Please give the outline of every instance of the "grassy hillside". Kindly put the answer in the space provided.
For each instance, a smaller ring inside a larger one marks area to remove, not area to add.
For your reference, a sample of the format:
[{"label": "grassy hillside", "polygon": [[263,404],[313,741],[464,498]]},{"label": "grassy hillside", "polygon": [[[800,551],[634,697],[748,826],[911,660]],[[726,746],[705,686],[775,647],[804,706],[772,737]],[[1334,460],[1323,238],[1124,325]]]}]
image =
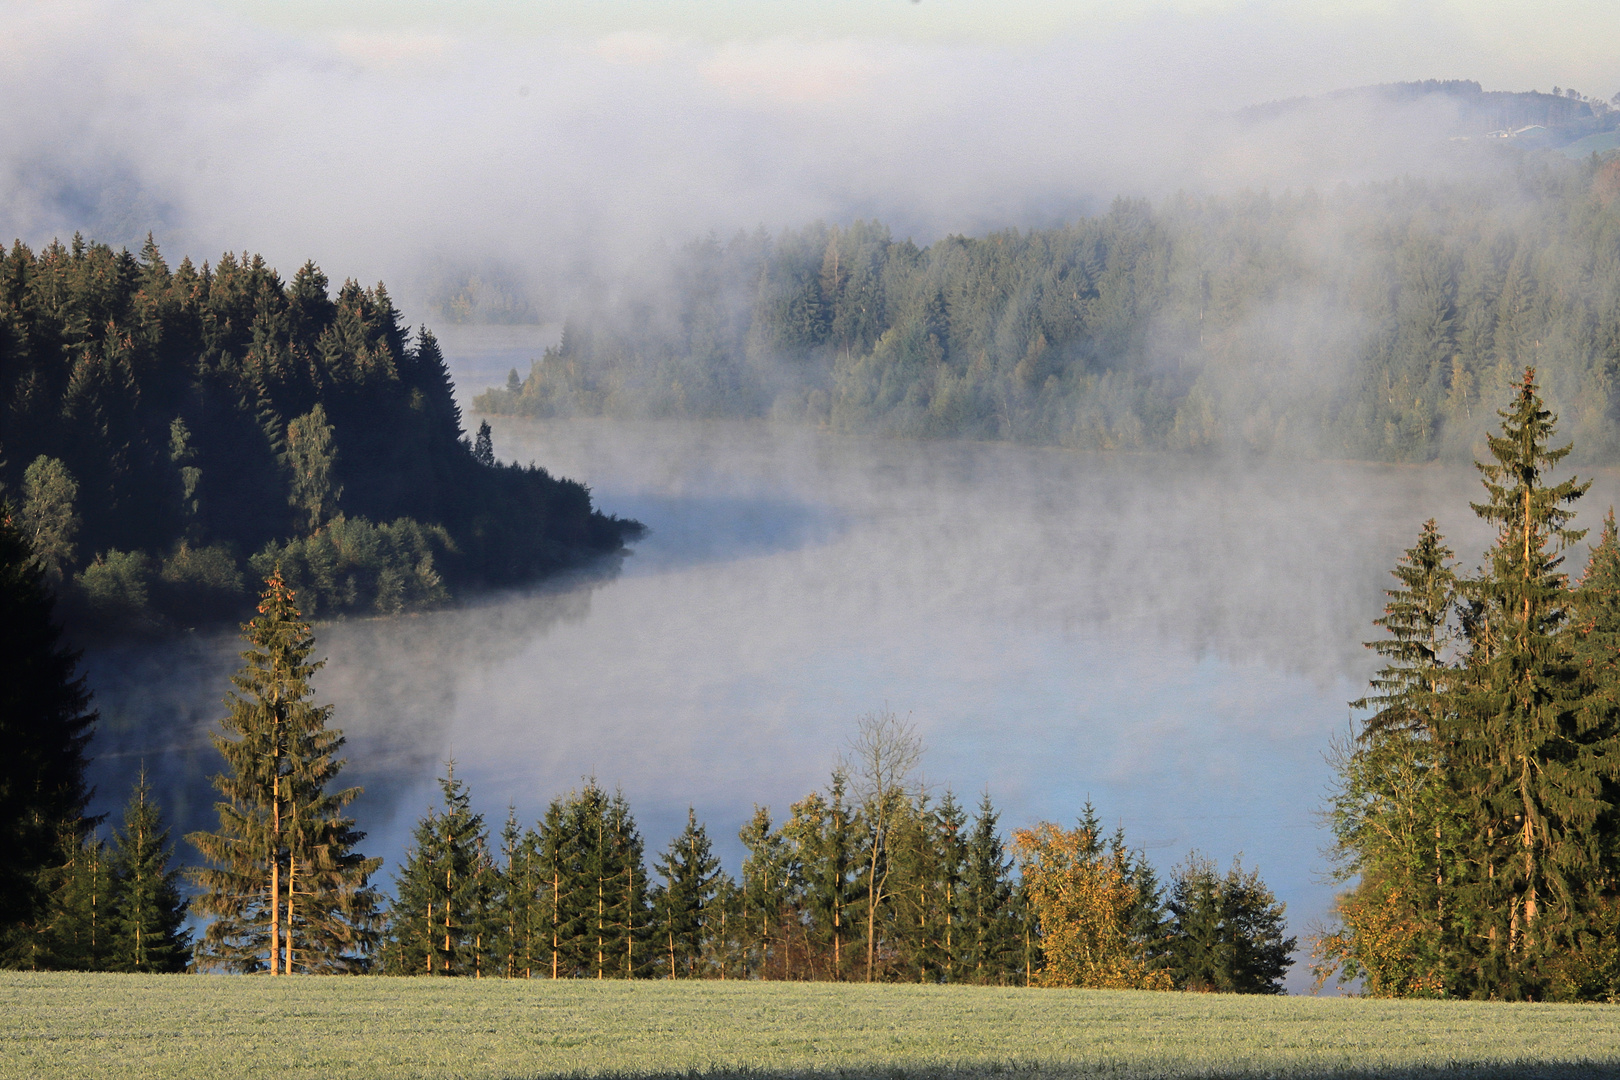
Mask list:
[{"label": "grassy hillside", "polygon": [[1004,1073],[1076,1076],[1348,1077],[1353,1076],[1613,1076],[1620,1072],[1620,1010],[1610,1007],[1216,996],[1117,992],[812,984],[531,982],[363,978],[287,979],[5,973],[0,979],[0,1077],[278,1077],[514,1077],[619,1074],[670,1076],[713,1073],[782,1077],[811,1074],[889,1078]]}]

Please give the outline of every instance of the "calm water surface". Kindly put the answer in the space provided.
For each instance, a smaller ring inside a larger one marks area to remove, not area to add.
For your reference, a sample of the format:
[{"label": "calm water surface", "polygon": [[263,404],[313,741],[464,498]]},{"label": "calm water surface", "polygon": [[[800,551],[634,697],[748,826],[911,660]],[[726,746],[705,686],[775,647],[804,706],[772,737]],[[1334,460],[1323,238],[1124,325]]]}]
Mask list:
[{"label": "calm water surface", "polygon": [[[482,598],[452,610],[398,620],[349,620],[317,628],[328,666],[317,684],[349,738],[348,778],[368,789],[355,808],[372,853],[388,858],[387,882],[448,758],[496,827],[511,803],[526,823],[587,775],[627,793],[651,852],[666,845],[694,806],[734,874],[743,854],[735,834],[758,803],[778,814],[824,781],[862,714],[886,708],[910,717],[926,742],[925,779],[971,803],[988,788],[1009,828],[1044,819],[1071,822],[1088,798],[1165,872],[1194,848],[1224,863],[1240,853],[1287,902],[1294,933],[1325,917],[1331,898],[1317,813],[1330,776],[1322,757],[1373,667],[1365,648],[1390,565],[1432,513],[1471,566],[1489,539],[1465,506],[1478,490],[1472,470],[1331,464],[1214,463],[1157,455],[1091,455],[980,444],[865,441],[764,425],[495,420],[497,454],[587,481],[604,510],[641,519],[652,531],[629,555],[534,590]],[[180,829],[210,825],[215,754],[206,742],[240,646],[233,634],[94,653],[87,664],[104,720],[94,748],[101,809],[115,807],[142,761],[156,776]],[[1591,493],[1588,525],[1615,494],[1608,474]]]}]

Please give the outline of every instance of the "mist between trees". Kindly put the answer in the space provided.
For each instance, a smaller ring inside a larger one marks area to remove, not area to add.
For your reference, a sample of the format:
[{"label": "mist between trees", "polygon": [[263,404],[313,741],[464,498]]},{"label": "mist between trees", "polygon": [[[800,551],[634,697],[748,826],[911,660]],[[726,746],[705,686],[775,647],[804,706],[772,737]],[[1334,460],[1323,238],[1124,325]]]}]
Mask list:
[{"label": "mist between trees", "polygon": [[[988,793],[970,816],[949,790],[937,796],[919,780],[921,745],[910,724],[888,712],[864,716],[825,788],[793,804],[779,823],[762,807],[738,834],[749,852],[737,879],[724,873],[696,816],[649,867],[630,806],[594,781],[552,801],[541,821],[525,829],[511,813],[495,839],[451,766],[441,782],[443,801],[420,820],[389,900],[375,885],[382,860],[364,857],[349,809],[362,791],[335,787],[344,739],[311,697],[315,639],[279,572],[268,579],[219,732],[218,827],[185,838],[206,862],[182,871],[193,887],[183,899],[168,836],[143,785],[134,794],[111,859],[85,806],[83,751],[91,723],[87,692],[52,627],[45,571],[8,517],[3,525],[7,600],[34,634],[5,655],[29,697],[14,714],[21,753],[7,762],[17,781],[1,789],[17,802],[3,859],[6,907],[0,957],[7,966],[37,969],[409,974],[539,978],[671,978],[868,980],[1279,992],[1295,941],[1283,936],[1284,909],[1256,875],[1235,863],[1226,874],[1195,853],[1173,871],[1168,889],[1120,830],[1107,836],[1089,804],[1071,829],[1043,823],[1005,839]],[[205,920],[194,946],[185,927],[188,915]]]},{"label": "mist between trees", "polygon": [[698,241],[618,285],[612,301],[579,304],[570,314],[561,344],[474,401],[485,412],[535,416],[763,416],[822,424],[843,432],[1004,440],[1082,448],[1293,454],[1395,461],[1466,460],[1480,452],[1494,412],[1526,365],[1536,366],[1548,399],[1565,417],[1585,461],[1613,461],[1620,452],[1616,366],[1620,361],[1620,162],[1525,156],[1492,179],[1386,182],[1315,192],[1170,198],[1157,206],[1121,198],[1109,212],[1057,228],[944,239],[922,249],[875,221]]}]

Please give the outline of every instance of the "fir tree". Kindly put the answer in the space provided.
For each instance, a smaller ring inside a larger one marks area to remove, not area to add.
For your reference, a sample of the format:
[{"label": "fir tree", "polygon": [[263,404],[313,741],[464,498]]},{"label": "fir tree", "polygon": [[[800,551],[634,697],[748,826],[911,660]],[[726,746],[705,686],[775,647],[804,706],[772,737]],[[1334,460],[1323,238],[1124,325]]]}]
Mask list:
[{"label": "fir tree", "polygon": [[310,660],[315,638],[293,603],[293,595],[277,571],[268,578],[256,617],[242,631],[249,644],[227,700],[229,711],[213,741],[229,770],[215,775],[214,785],[226,800],[216,803],[219,831],[191,833],[187,838],[213,866],[194,870],[191,877],[200,890],[194,909],[211,918],[196,952],[199,965],[245,972],[331,972],[364,970],[376,935],[376,894],[368,881],[382,860],[360,856],[353,848],[365,836],[343,812],[362,793],[360,788],[327,791],[345,762],[334,756],[345,742],[340,732],[327,726],[332,707],[312,705],[310,680],[325,662]]},{"label": "fir tree", "polygon": [[475,439],[473,453],[474,458],[479,464],[489,467],[495,466],[491,427],[486,419],[480,422]]},{"label": "fir tree", "polygon": [[496,926],[494,952],[501,960],[504,976],[530,978],[544,974],[544,882],[538,851],[539,840],[534,830],[520,830],[514,807],[510,807],[501,835],[501,866],[495,882],[496,894],[492,903]]},{"label": "fir tree", "polygon": [[454,778],[453,761],[440,781],[443,800],[441,809],[432,809],[419,821],[403,868],[396,879],[397,901],[390,907],[386,964],[391,974],[482,975],[486,942],[499,924],[491,918],[497,875],[488,851],[488,838],[482,815],[471,810],[468,787]]},{"label": "fir tree", "polygon": [[56,872],[63,867],[63,836],[70,855],[95,823],[83,816],[89,793],[84,782],[85,750],[96,715],[89,708],[90,695],[77,669],[79,655],[61,644],[61,632],[53,619],[54,598],[41,565],[13,520],[9,505],[0,502],[0,737],[6,749],[0,768],[0,964],[31,967],[41,947],[40,937]]},{"label": "fir tree", "polygon": [[63,832],[60,864],[49,873],[50,895],[40,948],[30,959],[29,966],[41,969],[96,971],[107,969],[112,958],[116,912],[114,888],[106,844],[93,833],[82,837]]},{"label": "fir tree", "polygon": [[550,886],[551,913],[544,910],[548,897],[542,897],[542,918],[552,938],[552,966],[557,977],[634,978],[647,973],[651,961],[646,944],[650,919],[642,842],[622,793],[610,797],[592,780],[581,790],[553,802],[541,824],[539,850],[542,879]]},{"label": "fir tree", "polygon": [[1003,984],[1019,982],[1022,964],[1019,924],[1012,871],[1015,861],[1007,854],[997,829],[998,815],[987,792],[982,796],[968,843],[964,878],[963,929],[964,940],[961,950],[962,980],[985,984]]},{"label": "fir tree", "polygon": [[786,922],[798,873],[791,846],[780,830],[773,829],[768,808],[756,806],[754,815],[738,834],[748,853],[742,868],[740,915],[744,922],[750,972],[765,979],[775,970],[780,977],[785,977]]},{"label": "fir tree", "polygon": [[114,834],[111,862],[113,908],[107,966],[113,970],[133,972],[177,972],[185,970],[190,953],[190,933],[184,928],[188,909],[177,888],[181,872],[168,866],[174,852],[157,804],[152,800],[144,768],[123,812],[123,828]]},{"label": "fir tree", "polygon": [[700,976],[710,909],[716,898],[723,876],[718,858],[714,856],[704,827],[695,820],[695,810],[689,808],[688,822],[683,832],[657,861],[655,868],[665,881],[654,891],[653,904],[658,948],[668,976],[672,978],[692,978]]},{"label": "fir tree", "polygon": [[1223,878],[1212,861],[1193,853],[1174,873],[1169,902],[1170,919],[1165,967],[1179,989],[1237,993],[1284,993],[1282,979],[1293,962],[1289,956],[1297,941],[1284,937],[1285,909],[1254,871],[1244,872],[1237,861]]},{"label": "fir tree", "polygon": [[1472,505],[1476,513],[1499,529],[1483,575],[1470,585],[1468,681],[1451,741],[1458,765],[1453,778],[1472,827],[1471,873],[1464,899],[1476,922],[1470,939],[1478,958],[1468,976],[1475,992],[1514,997],[1543,997],[1548,989],[1542,958],[1567,946],[1578,925],[1585,885],[1600,869],[1595,829],[1605,812],[1604,789],[1619,762],[1604,738],[1581,723],[1579,674],[1564,630],[1572,607],[1560,553],[1585,534],[1569,526],[1575,512],[1569,508],[1590,486],[1572,479],[1551,485],[1545,477],[1571,450],[1551,447],[1556,420],[1540,399],[1532,370],[1528,369],[1510,407],[1501,411],[1502,433],[1488,438],[1493,462],[1479,464],[1489,499]]}]

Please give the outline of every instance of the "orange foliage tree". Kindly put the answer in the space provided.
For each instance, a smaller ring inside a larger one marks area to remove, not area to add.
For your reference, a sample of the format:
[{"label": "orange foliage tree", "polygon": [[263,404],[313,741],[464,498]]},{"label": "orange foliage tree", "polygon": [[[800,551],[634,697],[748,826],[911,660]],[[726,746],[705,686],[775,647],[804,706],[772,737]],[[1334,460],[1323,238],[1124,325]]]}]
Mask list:
[{"label": "orange foliage tree", "polygon": [[1049,822],[1014,833],[1014,845],[1030,907],[1037,921],[1044,962],[1032,981],[1041,986],[1165,990],[1173,989],[1169,974],[1149,968],[1145,946],[1132,931],[1132,916],[1140,896],[1126,853],[1117,845],[1105,848],[1094,829],[1083,825],[1067,831]]}]

